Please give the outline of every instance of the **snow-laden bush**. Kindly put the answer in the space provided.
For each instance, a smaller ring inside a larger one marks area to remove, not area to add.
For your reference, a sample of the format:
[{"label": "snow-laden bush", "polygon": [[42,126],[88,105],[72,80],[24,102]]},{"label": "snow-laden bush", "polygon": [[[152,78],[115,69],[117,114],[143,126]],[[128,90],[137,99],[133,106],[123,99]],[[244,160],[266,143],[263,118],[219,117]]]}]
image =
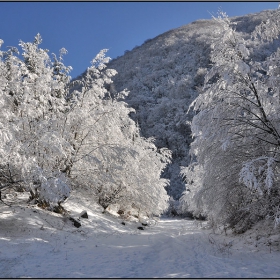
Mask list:
[{"label": "snow-laden bush", "polygon": [[195,217],[205,216],[208,215],[204,212],[203,205],[197,200],[197,196],[199,196],[199,192],[201,188],[201,185],[203,181],[202,177],[203,175],[202,168],[196,163],[192,163],[194,164],[191,164],[187,167],[182,168],[181,173],[183,177],[185,180],[186,186],[186,190],[182,193],[184,194],[180,197],[179,204],[179,213],[183,215],[187,215]]},{"label": "snow-laden bush", "polygon": [[33,183],[30,187],[34,198],[37,198],[46,205],[52,207],[59,205],[68,198],[70,194],[70,190],[69,183],[66,177],[63,173],[52,174],[48,174],[43,170],[38,167],[33,171]]}]

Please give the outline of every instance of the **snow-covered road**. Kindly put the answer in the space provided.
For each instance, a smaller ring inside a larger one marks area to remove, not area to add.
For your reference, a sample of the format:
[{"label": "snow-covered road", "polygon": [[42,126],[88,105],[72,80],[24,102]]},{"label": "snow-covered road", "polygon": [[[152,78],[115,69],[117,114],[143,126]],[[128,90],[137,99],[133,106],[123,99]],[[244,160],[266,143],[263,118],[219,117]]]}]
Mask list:
[{"label": "snow-covered road", "polygon": [[213,277],[280,277],[280,252],[267,249],[260,250],[252,245],[246,245],[238,239],[234,240],[230,249],[229,243],[234,239],[213,234],[208,230],[202,229],[192,220],[169,218],[163,218],[154,226],[138,231],[136,222],[132,222],[122,225],[120,220],[104,214],[89,212],[89,219],[82,220],[82,227],[77,229],[68,221],[63,220],[59,215],[49,214],[37,208],[26,208],[16,207],[12,210],[8,208],[1,208],[3,214],[0,220],[0,277],[65,277],[69,278],[82,277],[111,277],[132,278],[136,277],[153,278],[158,277],[162,278]]}]

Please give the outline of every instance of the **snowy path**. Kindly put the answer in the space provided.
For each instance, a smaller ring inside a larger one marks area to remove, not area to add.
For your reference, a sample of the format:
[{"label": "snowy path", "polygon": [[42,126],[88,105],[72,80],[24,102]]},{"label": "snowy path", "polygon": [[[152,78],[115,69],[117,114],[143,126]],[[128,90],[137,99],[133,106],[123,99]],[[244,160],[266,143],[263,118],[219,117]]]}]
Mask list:
[{"label": "snowy path", "polygon": [[138,223],[132,222],[122,225],[120,220],[104,214],[88,210],[89,219],[83,219],[81,228],[77,229],[68,221],[56,214],[50,214],[43,210],[31,207],[23,208],[19,206],[12,209],[2,206],[0,220],[0,277],[43,277],[50,278],[61,277],[74,278],[89,277],[93,278],[108,277],[134,278],[138,277],[151,278],[159,277],[164,278],[210,277],[214,278],[221,277],[280,277],[280,252],[275,251],[270,252],[269,248],[260,249],[235,239],[230,249],[222,245],[230,242],[232,238],[215,235],[198,227],[195,222],[190,220],[165,218],[160,220],[157,225],[146,228],[142,231],[137,229]]},{"label": "snowy path", "polygon": [[19,203],[10,208],[0,203],[0,278],[13,278],[17,277],[70,278],[76,277],[103,278],[115,277],[128,278],[168,278],[209,277],[213,278],[222,277],[258,277],[263,278],[280,277],[280,252],[267,246],[255,247],[256,241],[246,242],[241,238],[235,238],[231,248],[225,245],[230,243],[234,238],[214,234],[209,230],[203,229],[191,220],[166,218],[160,220],[155,226],[147,227],[143,230],[138,230],[139,223],[133,222],[126,222],[126,226],[121,224],[122,220],[107,214],[102,214],[102,209],[91,201],[90,197],[73,195],[73,199],[67,202],[66,207],[76,219],[83,209],[89,213],[89,219],[81,219],[82,226],[78,229],[74,227],[71,221],[57,214],[46,211],[34,206]]}]

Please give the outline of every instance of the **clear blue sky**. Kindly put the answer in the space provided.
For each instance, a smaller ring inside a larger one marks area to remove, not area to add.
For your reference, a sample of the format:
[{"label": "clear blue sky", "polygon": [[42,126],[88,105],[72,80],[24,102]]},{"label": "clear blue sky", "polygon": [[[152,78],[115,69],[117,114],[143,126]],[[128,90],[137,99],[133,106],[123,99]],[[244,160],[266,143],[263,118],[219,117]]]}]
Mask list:
[{"label": "clear blue sky", "polygon": [[125,50],[130,50],[137,45],[141,45],[146,39],[153,38],[166,31],[189,23],[198,19],[211,19],[210,13],[215,14],[220,8],[230,16],[244,15],[270,9],[276,9],[280,3],[274,2],[0,2],[0,38],[4,40],[3,51],[8,46],[17,46],[20,39],[26,42],[33,41],[35,34],[40,33],[43,39],[42,48],[46,48],[57,54],[60,48],[64,47],[69,51],[64,60],[66,65],[70,65],[74,68],[71,74],[72,78],[78,76],[89,66],[92,59],[100,50],[105,48],[109,49],[108,55],[112,58],[123,55]]}]

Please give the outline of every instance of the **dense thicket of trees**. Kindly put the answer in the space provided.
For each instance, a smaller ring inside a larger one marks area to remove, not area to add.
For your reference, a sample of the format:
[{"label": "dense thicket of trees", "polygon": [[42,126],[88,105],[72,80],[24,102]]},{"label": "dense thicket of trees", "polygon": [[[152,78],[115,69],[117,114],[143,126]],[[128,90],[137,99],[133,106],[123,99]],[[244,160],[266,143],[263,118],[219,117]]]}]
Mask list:
[{"label": "dense thicket of trees", "polygon": [[159,214],[166,209],[168,198],[165,188],[169,181],[160,178],[161,172],[169,161],[171,153],[166,149],[157,149],[153,143],[153,139],[146,139],[140,137],[139,128],[128,116],[132,111],[122,99],[127,93],[122,91],[113,99],[107,91],[108,85],[112,84],[112,77],[116,75],[116,71],[105,67],[109,60],[106,56],[106,50],[102,50],[93,60],[91,65],[87,70],[82,80],[78,81],[70,81],[69,73],[72,69],[63,65],[63,55],[67,53],[64,48],[60,50],[59,58],[53,54],[51,58],[46,50],[40,48],[41,37],[38,33],[33,42],[26,43],[21,41],[19,45],[22,49],[22,60],[17,48],[12,47],[5,51],[0,51],[0,127],[1,146],[0,151],[0,190],[13,188],[30,191],[32,200],[42,206],[52,209],[59,207],[71,193],[71,189],[86,186],[92,188],[99,203],[105,208],[112,204],[117,204],[123,211],[133,207],[148,214]]},{"label": "dense thicket of trees", "polygon": [[280,128],[279,61],[280,48],[272,53],[268,51],[273,44],[279,43],[280,30],[279,26],[280,12],[276,10],[272,17],[258,25],[247,39],[234,29],[234,25],[224,12],[214,20],[219,23],[219,39],[212,44],[211,59],[212,65],[205,77],[204,85],[200,95],[196,98],[192,105],[198,113],[192,120],[192,132],[194,140],[191,146],[191,151],[195,158],[194,163],[183,171],[187,182],[187,189],[181,200],[183,211],[192,210],[196,215],[200,214],[207,215],[214,223],[233,228],[237,232],[243,232],[259,221],[270,217],[277,227],[279,223],[280,192],[279,185],[279,166]]}]

